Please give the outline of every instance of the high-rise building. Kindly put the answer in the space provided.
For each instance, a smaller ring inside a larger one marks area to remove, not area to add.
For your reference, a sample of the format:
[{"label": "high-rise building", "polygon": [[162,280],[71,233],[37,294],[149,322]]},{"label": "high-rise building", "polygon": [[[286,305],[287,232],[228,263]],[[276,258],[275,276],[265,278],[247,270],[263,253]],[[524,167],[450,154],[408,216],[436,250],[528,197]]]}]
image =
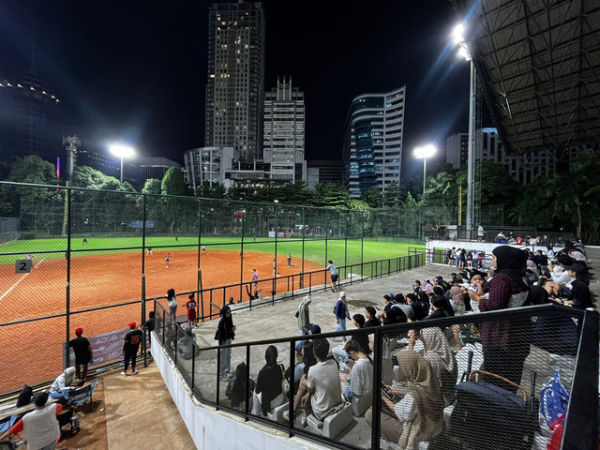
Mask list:
[{"label": "high-rise building", "polygon": [[11,80],[4,79],[0,81],[0,159],[9,161],[19,157],[35,154],[51,162],[56,163],[56,157],[64,154],[59,116],[60,99],[45,85],[33,68],[27,71]]},{"label": "high-rise building", "polygon": [[234,150],[230,147],[223,148],[219,147],[205,147],[188,150],[184,154],[184,161],[188,185],[196,192],[206,182],[211,188],[220,183],[228,188],[230,184],[226,182],[225,173],[227,170],[232,169],[232,165],[234,157]]},{"label": "high-rise building", "polygon": [[[504,166],[515,181],[526,185],[540,175],[550,175],[556,172],[556,160],[551,150],[541,149],[520,154],[506,152],[503,147],[496,128],[487,127],[477,130],[475,138],[476,148],[476,159],[499,164]],[[446,142],[446,161],[452,164],[454,168],[461,169],[467,166],[468,144],[468,133],[458,133],[447,137]],[[578,146],[572,146],[569,150],[569,163],[574,162],[585,150]]]},{"label": "high-rise building", "polygon": [[342,183],[344,175],[344,165],[342,160],[310,160],[308,163],[308,169],[317,169],[317,182],[322,183]]},{"label": "high-rise building", "polygon": [[352,101],[347,120],[344,141],[344,185],[348,189],[351,198],[359,198],[368,191],[371,187],[375,187],[383,193],[385,186],[393,182],[400,183],[403,130],[406,86],[386,93],[378,93],[364,94],[357,97]]},{"label": "high-rise building", "polygon": [[305,113],[304,94],[297,88],[292,86],[292,79],[277,79],[277,86],[265,94],[264,107],[264,125],[263,158],[265,162],[270,164],[270,179],[291,182],[306,180],[305,145]]},{"label": "high-rise building", "polygon": [[262,130],[264,83],[264,61],[265,23],[261,3],[219,3],[211,5],[209,11],[208,36],[208,76],[206,88],[205,121],[205,147],[233,147],[242,161],[247,162],[262,158]]},{"label": "high-rise building", "polygon": [[468,133],[457,133],[447,137],[446,142],[445,157],[446,155],[446,162],[452,165],[456,170],[466,166],[468,153]]}]

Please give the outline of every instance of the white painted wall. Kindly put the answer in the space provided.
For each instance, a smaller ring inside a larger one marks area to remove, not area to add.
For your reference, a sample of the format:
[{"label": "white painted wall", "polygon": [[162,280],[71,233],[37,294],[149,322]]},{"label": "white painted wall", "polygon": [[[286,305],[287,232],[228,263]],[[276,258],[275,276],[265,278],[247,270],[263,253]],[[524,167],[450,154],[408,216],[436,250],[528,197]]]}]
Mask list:
[{"label": "white painted wall", "polygon": [[327,448],[297,437],[289,438],[287,434],[253,422],[245,422],[240,418],[204,405],[197,402],[181,376],[175,369],[173,362],[165,352],[152,332],[152,355],[167,387],[195,444],[198,449],[241,449],[248,450],[279,449],[286,450],[309,449],[323,449]]}]

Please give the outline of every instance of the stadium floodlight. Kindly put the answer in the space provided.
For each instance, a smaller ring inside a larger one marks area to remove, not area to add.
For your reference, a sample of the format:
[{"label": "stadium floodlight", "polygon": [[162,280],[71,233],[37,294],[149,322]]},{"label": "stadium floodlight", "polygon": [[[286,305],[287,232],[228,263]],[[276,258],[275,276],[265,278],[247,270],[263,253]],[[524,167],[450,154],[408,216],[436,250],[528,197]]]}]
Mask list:
[{"label": "stadium floodlight", "polygon": [[109,146],[109,150],[111,154],[120,158],[120,182],[123,183],[123,161],[125,158],[129,159],[134,157],[135,153],[136,153],[134,148],[130,146],[123,144],[118,143],[114,143]]},{"label": "stadium floodlight", "polygon": [[423,165],[423,194],[425,193],[426,185],[426,163],[427,159],[433,157],[437,151],[436,147],[432,144],[429,144],[417,147],[413,150],[413,154],[415,158],[419,159],[423,159],[424,164]]},{"label": "stadium floodlight", "polygon": [[466,39],[466,34],[467,28],[464,23],[460,23],[454,27],[451,36],[452,44],[457,48],[457,56],[465,60],[470,63],[470,82],[469,105],[469,132],[468,145],[467,168],[467,194],[466,217],[466,226],[468,239],[472,238],[474,207],[474,176],[475,154],[474,148],[475,130],[475,110],[476,80],[476,69],[473,61],[472,54]]}]

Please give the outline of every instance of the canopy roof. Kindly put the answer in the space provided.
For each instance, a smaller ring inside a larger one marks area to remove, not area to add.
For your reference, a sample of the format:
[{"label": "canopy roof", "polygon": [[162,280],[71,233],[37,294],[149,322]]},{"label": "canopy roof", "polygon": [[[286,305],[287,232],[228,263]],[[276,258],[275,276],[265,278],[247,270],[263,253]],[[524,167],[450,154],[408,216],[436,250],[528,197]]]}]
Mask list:
[{"label": "canopy roof", "polygon": [[553,150],[559,159],[565,159],[569,148],[578,145],[597,147],[600,142],[600,0],[476,0],[450,0],[465,20],[467,31],[466,40],[475,65],[490,112],[506,149],[523,153],[543,148]]}]

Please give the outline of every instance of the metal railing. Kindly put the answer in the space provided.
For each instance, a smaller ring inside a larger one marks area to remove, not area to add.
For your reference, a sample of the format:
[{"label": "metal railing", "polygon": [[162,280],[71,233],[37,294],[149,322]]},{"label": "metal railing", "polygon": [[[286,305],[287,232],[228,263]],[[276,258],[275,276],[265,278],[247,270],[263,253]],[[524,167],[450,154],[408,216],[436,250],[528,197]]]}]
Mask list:
[{"label": "metal railing", "polygon": [[[156,321],[155,338],[169,356],[195,398],[200,402],[253,421],[260,422],[273,428],[287,432],[291,436],[302,436],[332,447],[341,448],[360,448],[353,442],[327,437],[314,430],[298,427],[294,420],[294,375],[296,363],[296,343],[308,339],[327,339],[345,336],[373,335],[373,387],[380,386],[385,375],[382,362],[389,359],[389,346],[394,337],[405,336],[412,331],[417,333],[426,328],[456,329],[469,328],[495,323],[525,324],[523,330],[525,337],[540,318],[577,322],[577,340],[576,355],[562,364],[571,364],[574,369],[571,383],[564,382],[571,394],[564,425],[561,449],[597,449],[598,435],[598,359],[599,319],[598,312],[590,310],[583,311],[551,304],[531,306],[447,318],[308,336],[297,336],[201,348],[196,343],[176,321],[172,320],[159,302],[155,302]],[[282,422],[254,414],[249,409],[249,393],[252,352],[265,346],[277,345],[289,354],[289,383],[291,387],[289,394],[288,418]],[[245,400],[240,408],[232,407],[227,399],[222,398],[221,360],[234,349],[240,349],[238,361],[245,363],[247,369],[245,375]],[[380,449],[381,430],[382,389],[371,389],[371,427],[368,448]],[[451,427],[434,437],[439,448],[447,448],[450,443],[457,444]],[[534,344],[541,346],[553,340],[558,329],[551,328]],[[183,360],[178,354],[182,342],[192,347],[191,360]],[[536,379],[536,366],[542,366],[547,363],[547,357],[535,357],[530,362],[533,366],[532,380]],[[535,380],[529,394],[535,399]],[[485,420],[483,412],[480,417],[473,417],[472,421]],[[532,424],[531,440],[538,425]],[[505,429],[510,433],[511,423],[507,423]],[[537,410],[535,410],[533,422],[537,422]],[[214,392],[206,386],[215,386]],[[211,365],[216,359],[216,369]]]}]

